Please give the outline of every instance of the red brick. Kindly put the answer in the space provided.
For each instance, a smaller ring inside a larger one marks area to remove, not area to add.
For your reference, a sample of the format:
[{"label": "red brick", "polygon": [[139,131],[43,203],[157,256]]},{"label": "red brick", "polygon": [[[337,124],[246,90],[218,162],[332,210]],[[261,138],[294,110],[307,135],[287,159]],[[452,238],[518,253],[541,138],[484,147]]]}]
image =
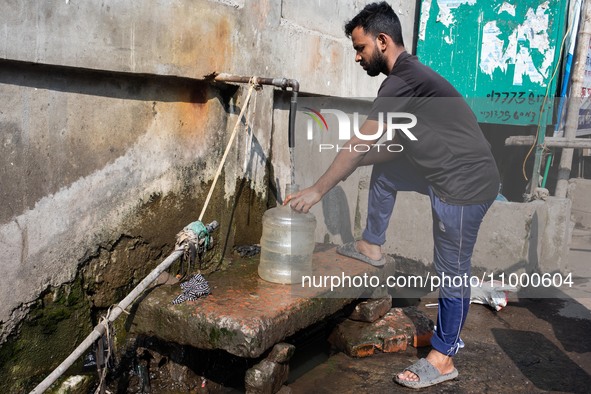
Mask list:
[{"label": "red brick", "polygon": [[352,357],[365,357],[373,354],[377,351],[388,352],[405,352],[408,346],[425,346],[429,344],[433,325],[432,321],[415,308],[393,308],[381,318],[371,323],[355,321],[349,319],[339,324],[331,334],[329,340],[333,347],[344,352]]},{"label": "red brick", "polygon": [[348,351],[347,354],[351,356],[351,357],[355,357],[360,358],[370,356],[374,354],[376,349],[375,345],[370,343],[371,344],[361,344],[352,346]]},{"label": "red brick", "polygon": [[402,352],[406,351],[408,344],[408,340],[407,335],[403,334],[388,338],[383,339],[383,346],[381,350],[385,353],[389,353]]},{"label": "red brick", "polygon": [[356,306],[354,310],[349,317],[350,319],[358,321],[369,322],[373,322],[384,316],[391,309],[392,305],[392,298],[389,294],[387,297],[377,299],[373,299],[361,302]]}]

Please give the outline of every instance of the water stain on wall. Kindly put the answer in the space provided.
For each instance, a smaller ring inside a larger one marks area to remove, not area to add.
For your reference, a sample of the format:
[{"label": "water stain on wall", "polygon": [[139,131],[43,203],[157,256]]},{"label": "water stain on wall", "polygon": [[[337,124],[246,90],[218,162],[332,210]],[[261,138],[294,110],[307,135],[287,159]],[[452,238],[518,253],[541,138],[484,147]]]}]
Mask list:
[{"label": "water stain on wall", "polygon": [[[204,82],[179,78],[151,77],[69,69],[61,67],[31,65],[14,62],[0,62],[0,83],[4,84],[0,93],[8,110],[0,115],[0,126],[3,132],[0,142],[0,184],[11,186],[2,188],[0,196],[5,203],[0,206],[0,223],[4,223],[34,206],[42,197],[50,195],[103,168],[125,154],[149,128],[159,115],[172,115],[179,124],[162,123],[160,133],[176,138],[181,136],[180,144],[198,144],[207,130],[220,128],[211,126],[224,121],[223,112],[225,98],[221,98]],[[217,99],[222,105],[210,106]],[[165,123],[171,118],[164,116]]]}]

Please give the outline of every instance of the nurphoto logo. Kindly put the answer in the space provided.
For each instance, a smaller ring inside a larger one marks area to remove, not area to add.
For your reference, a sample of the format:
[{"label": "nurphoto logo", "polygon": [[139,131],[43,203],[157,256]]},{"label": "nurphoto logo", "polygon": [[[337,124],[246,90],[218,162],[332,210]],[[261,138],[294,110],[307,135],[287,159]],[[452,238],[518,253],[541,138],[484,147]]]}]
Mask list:
[{"label": "nurphoto logo", "polygon": [[404,149],[402,145],[391,143],[394,138],[396,130],[400,130],[410,141],[417,141],[416,136],[409,130],[417,124],[417,119],[415,115],[404,112],[390,112],[378,114],[378,130],[373,134],[364,134],[359,131],[360,124],[358,112],[354,112],[352,122],[349,116],[343,111],[336,109],[322,109],[319,111],[309,107],[305,107],[304,113],[309,116],[307,124],[307,140],[314,140],[314,124],[321,130],[328,132],[329,128],[328,124],[324,115],[332,115],[336,116],[338,130],[338,141],[347,141],[351,139],[352,133],[361,140],[366,141],[374,141],[382,136],[385,126],[385,131],[386,141],[382,143],[358,144],[351,146],[344,146],[337,144],[333,144],[323,143],[319,144],[319,152],[330,150],[338,151],[343,150],[355,151],[360,153],[367,152],[373,148],[378,150],[385,149],[391,152],[400,152]]}]

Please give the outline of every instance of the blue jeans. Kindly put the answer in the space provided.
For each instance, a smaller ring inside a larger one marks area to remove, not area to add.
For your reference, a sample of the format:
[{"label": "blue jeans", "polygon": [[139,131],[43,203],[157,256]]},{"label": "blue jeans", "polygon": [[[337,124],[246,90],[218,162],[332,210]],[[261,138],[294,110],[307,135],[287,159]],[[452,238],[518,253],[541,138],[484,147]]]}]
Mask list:
[{"label": "blue jeans", "polygon": [[460,333],[466,319],[470,302],[470,283],[463,279],[471,276],[471,258],[481,222],[493,201],[481,204],[463,205],[451,205],[440,199],[426,180],[404,157],[393,161],[374,165],[370,185],[369,194],[367,224],[362,238],[373,244],[381,245],[385,244],[385,235],[395,203],[397,191],[413,191],[430,196],[433,225],[434,255],[434,267],[441,280],[438,314],[435,332],[431,340],[432,347],[445,355],[453,356],[464,345],[460,338]]}]

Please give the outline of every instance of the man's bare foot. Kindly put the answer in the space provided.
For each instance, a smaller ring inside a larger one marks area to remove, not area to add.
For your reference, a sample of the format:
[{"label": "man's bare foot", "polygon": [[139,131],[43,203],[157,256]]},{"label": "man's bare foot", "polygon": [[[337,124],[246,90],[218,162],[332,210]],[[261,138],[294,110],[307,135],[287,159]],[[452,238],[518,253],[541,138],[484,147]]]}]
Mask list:
[{"label": "man's bare foot", "polygon": [[[432,349],[425,359],[428,361],[443,375],[451,373],[454,369],[452,357],[447,356],[434,349]],[[419,381],[419,377],[415,374],[409,371],[405,371],[397,375],[400,380],[407,381],[415,382]]]},{"label": "man's bare foot", "polygon": [[373,260],[379,260],[382,258],[381,247],[382,246],[378,245],[372,244],[362,238],[361,240],[356,241],[356,248],[358,252]]}]

